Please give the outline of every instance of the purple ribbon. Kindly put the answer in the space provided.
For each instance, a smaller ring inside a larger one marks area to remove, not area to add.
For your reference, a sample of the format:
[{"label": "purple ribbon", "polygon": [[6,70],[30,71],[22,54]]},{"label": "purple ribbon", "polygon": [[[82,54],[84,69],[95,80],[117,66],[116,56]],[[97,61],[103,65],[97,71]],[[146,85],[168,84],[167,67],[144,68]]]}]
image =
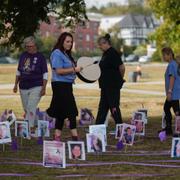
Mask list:
[{"label": "purple ribbon", "polygon": [[[57,178],[61,178],[76,177],[85,177],[89,176],[98,177],[148,177],[163,176],[172,176],[174,175],[166,174],[69,174],[65,175],[60,175],[55,177]],[[9,176],[22,177],[26,177],[33,176],[33,174],[28,174],[12,173],[0,173],[0,177],[5,176]]]},{"label": "purple ribbon", "polygon": [[[126,162],[122,161],[120,162],[96,162],[90,163],[74,164],[68,164],[65,166],[70,167],[88,167],[95,166],[93,167],[97,166],[116,165],[130,165],[143,166],[156,167],[173,168],[180,168],[180,165],[173,165],[157,164],[148,163],[138,162]],[[1,162],[1,164],[14,164],[27,165],[31,165],[42,166],[42,163],[38,162]],[[177,162],[175,161],[170,161],[173,162]],[[164,160],[163,162],[165,162]]]},{"label": "purple ribbon", "polygon": [[65,175],[60,175],[55,177],[59,178],[63,178],[74,177],[85,177],[89,176],[98,177],[148,177],[163,176],[172,176],[174,175],[164,174],[69,174]]},{"label": "purple ribbon", "polygon": [[0,177],[3,176],[10,176],[23,177],[33,176],[33,174],[27,174],[13,173],[0,173]]},{"label": "purple ribbon", "polygon": [[[116,153],[113,153],[109,154],[101,154],[104,156],[168,156],[171,154],[169,153],[155,153],[141,154],[128,154]],[[90,155],[95,155],[97,154],[91,153],[87,154]]]}]

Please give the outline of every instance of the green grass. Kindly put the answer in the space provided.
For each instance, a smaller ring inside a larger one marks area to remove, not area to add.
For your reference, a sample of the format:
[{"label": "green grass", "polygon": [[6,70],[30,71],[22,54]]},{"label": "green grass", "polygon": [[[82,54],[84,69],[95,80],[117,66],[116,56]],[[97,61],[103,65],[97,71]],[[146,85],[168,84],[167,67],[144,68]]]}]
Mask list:
[{"label": "green grass", "polygon": [[[145,179],[149,180],[150,179],[179,179],[180,175],[179,168],[172,168],[129,165],[112,165],[84,167],[79,167],[75,166],[64,169],[49,168],[45,168],[41,166],[29,165],[17,165],[12,162],[22,162],[26,159],[35,162],[42,162],[42,146],[37,144],[37,139],[27,140],[23,140],[22,147],[20,144],[20,139],[18,139],[19,149],[17,152],[12,151],[10,145],[5,145],[5,152],[2,152],[2,144],[0,147],[0,173],[16,173],[33,174],[33,177],[0,177],[0,179],[27,179],[48,180],[55,179],[56,176],[68,174],[86,174],[86,177],[66,178],[64,179],[83,179],[87,180],[98,179],[111,179],[110,177],[100,177],[94,176],[100,174],[163,174],[168,176],[147,177],[114,177],[113,179],[123,179],[128,180]],[[119,162],[123,161],[128,162],[138,162],[151,163],[150,160],[171,160],[170,155],[148,156],[129,156],[126,154],[130,153],[134,154],[141,153],[142,150],[147,153],[170,151],[171,149],[171,142],[172,138],[170,137],[164,142],[160,142],[157,131],[161,128],[161,117],[163,104],[165,97],[154,95],[134,94],[125,92],[121,92],[121,106],[123,121],[128,123],[133,111],[143,106],[148,109],[148,124],[146,127],[146,136],[144,137],[136,138],[135,144],[132,146],[117,152],[116,147],[117,140],[115,140],[113,136],[108,134],[108,144],[107,151],[113,151],[113,155],[107,155],[110,153],[103,153],[100,155],[90,154],[86,154],[86,161],[76,161],[78,162],[66,159],[68,164],[102,162]],[[77,100],[78,109],[85,107],[91,108],[94,115],[96,117],[99,99],[99,90],[88,90],[74,89],[74,93]],[[1,103],[0,110],[0,114],[5,108],[13,109],[18,118],[22,118],[23,111],[19,94],[13,94],[11,89],[0,89],[1,93],[0,99]],[[146,76],[142,77],[140,82],[159,81],[163,81],[164,71],[165,67],[153,67],[144,66],[142,69]],[[0,83],[3,84],[14,83],[14,75],[16,66],[10,66],[3,66],[0,71]],[[126,89],[135,89],[160,91],[163,92],[164,85],[159,84],[157,85],[146,85],[137,83],[133,85],[127,84]],[[39,104],[40,109],[44,110],[49,106],[51,98],[51,89],[48,87],[46,96],[42,98]],[[64,128],[62,137],[64,142],[71,139],[70,136],[69,129]],[[85,141],[85,129],[79,126],[78,130],[81,140]],[[128,79],[128,72],[133,71],[136,66],[126,66],[126,79]],[[115,127],[113,120],[111,118],[108,129],[108,132],[114,129]],[[169,163],[157,162],[156,164],[164,165],[163,164],[180,165],[180,162],[173,162]],[[8,162],[11,164],[3,164],[3,162]],[[52,138],[53,131],[51,131],[51,140]],[[82,81],[77,80],[77,84]],[[86,99],[82,98],[86,95]],[[7,159],[9,158],[15,158],[13,159]],[[20,160],[16,160],[17,157]]]}]

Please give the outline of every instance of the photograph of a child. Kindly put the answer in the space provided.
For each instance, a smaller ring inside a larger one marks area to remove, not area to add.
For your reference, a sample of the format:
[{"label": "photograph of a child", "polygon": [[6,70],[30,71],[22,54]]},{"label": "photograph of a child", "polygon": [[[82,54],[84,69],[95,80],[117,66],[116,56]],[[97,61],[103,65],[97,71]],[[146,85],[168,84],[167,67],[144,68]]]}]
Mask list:
[{"label": "photograph of a child", "polygon": [[103,134],[86,134],[87,146],[87,152],[104,152],[106,151],[105,146],[106,148],[105,144],[105,140]]},{"label": "photograph of a child", "polygon": [[124,123],[123,126],[122,134],[119,140],[122,140],[123,144],[129,145],[133,145],[134,141],[134,138],[136,130],[136,126],[127,124]]},{"label": "photograph of a child", "polygon": [[107,138],[106,129],[106,125],[104,124],[100,124],[102,125],[90,125],[89,128],[89,133],[92,134],[100,134],[104,135],[105,143],[106,146],[107,144]]},{"label": "photograph of a child", "polygon": [[145,117],[144,121],[146,125],[147,124],[148,118],[148,110],[146,109],[139,109],[136,111],[143,113],[144,113],[144,119]]},{"label": "photograph of a child", "polygon": [[144,137],[145,133],[145,125],[144,121],[140,120],[134,120],[134,124],[132,124],[136,126],[136,134],[139,135],[143,135]]},{"label": "photograph of a child", "polygon": [[67,144],[68,144],[69,158],[70,159],[81,160],[85,160],[85,149],[84,142],[80,141],[75,142],[73,141],[68,141]]},{"label": "photograph of a child", "polygon": [[180,158],[180,138],[173,138],[172,141],[171,155],[171,157]]},{"label": "photograph of a child", "polygon": [[43,166],[48,167],[65,168],[66,164],[65,159],[65,143],[57,141],[43,141]]},{"label": "photograph of a child", "polygon": [[180,116],[176,116],[175,119],[175,133],[180,134]]},{"label": "photograph of a child", "polygon": [[80,125],[92,125],[94,120],[94,117],[91,110],[87,108],[83,108],[82,110],[81,108],[80,115],[80,122],[79,120]]},{"label": "photograph of a child", "polygon": [[49,137],[50,133],[49,132],[49,121],[38,120],[38,137]]},{"label": "photograph of a child", "polygon": [[29,137],[28,122],[26,121],[16,121],[15,124],[15,136],[19,137],[28,138]]},{"label": "photograph of a child", "polygon": [[116,128],[115,139],[119,139],[121,137],[123,126],[123,124],[116,124]]},{"label": "photograph of a child", "polygon": [[7,143],[13,141],[11,140],[11,136],[9,122],[5,121],[6,122],[0,122],[0,144],[2,144]]}]

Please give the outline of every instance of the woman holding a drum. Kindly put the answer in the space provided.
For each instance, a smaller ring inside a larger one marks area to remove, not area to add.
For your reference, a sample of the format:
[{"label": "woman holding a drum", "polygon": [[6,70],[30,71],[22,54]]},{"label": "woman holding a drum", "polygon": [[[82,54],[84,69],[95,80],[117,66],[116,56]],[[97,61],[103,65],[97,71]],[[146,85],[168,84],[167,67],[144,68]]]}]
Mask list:
[{"label": "woman holding a drum", "polygon": [[56,118],[55,129],[55,140],[60,140],[61,134],[65,119],[69,119],[72,138],[72,140],[78,140],[78,136],[76,128],[76,117],[78,114],[78,112],[76,104],[73,93],[72,86],[76,77],[76,73],[81,71],[82,69],[81,67],[77,67],[75,66],[75,62],[72,56],[71,55],[71,51],[73,44],[73,38],[71,34],[67,32],[63,32],[60,36],[51,54],[50,60],[52,71],[52,84],[51,82],[53,94],[50,106],[47,110],[47,114],[52,117]]}]

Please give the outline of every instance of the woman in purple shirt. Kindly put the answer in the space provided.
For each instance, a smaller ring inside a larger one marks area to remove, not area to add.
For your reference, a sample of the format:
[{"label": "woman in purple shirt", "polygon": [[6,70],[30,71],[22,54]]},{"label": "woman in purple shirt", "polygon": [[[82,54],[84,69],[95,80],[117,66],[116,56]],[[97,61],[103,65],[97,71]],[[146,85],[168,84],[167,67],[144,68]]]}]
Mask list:
[{"label": "woman in purple shirt", "polygon": [[15,84],[13,90],[15,94],[18,90],[18,85],[19,83],[20,94],[22,102],[23,107],[25,112],[25,120],[29,120],[29,125],[31,129],[34,127],[35,114],[37,106],[40,100],[41,96],[45,95],[47,81],[48,79],[48,74],[47,63],[45,58],[41,53],[37,51],[36,43],[34,37],[31,36],[24,39],[24,45],[26,49],[26,51],[22,53],[20,57],[16,75]]}]

